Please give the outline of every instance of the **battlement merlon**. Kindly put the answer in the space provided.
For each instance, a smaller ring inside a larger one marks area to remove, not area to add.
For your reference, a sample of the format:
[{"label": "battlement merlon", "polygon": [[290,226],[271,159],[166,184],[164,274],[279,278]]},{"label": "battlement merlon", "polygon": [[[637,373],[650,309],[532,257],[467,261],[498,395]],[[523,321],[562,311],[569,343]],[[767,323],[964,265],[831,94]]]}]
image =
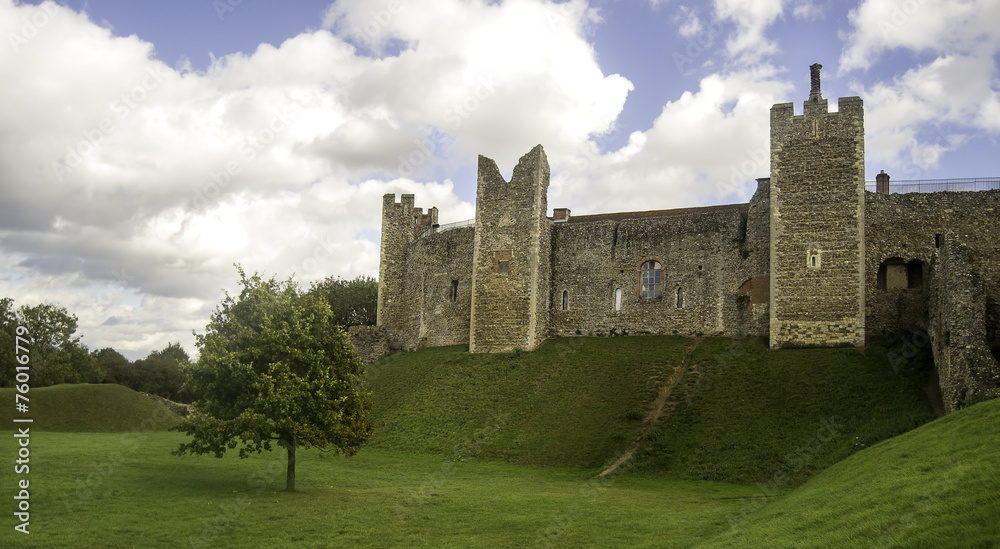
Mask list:
[{"label": "battlement merlon", "polygon": [[383,196],[383,240],[385,240],[385,231],[394,228],[405,233],[410,241],[414,240],[428,229],[438,225],[438,209],[434,207],[429,208],[426,214],[422,208],[414,208],[415,194],[402,194],[399,203],[395,202],[395,194],[386,192]]}]

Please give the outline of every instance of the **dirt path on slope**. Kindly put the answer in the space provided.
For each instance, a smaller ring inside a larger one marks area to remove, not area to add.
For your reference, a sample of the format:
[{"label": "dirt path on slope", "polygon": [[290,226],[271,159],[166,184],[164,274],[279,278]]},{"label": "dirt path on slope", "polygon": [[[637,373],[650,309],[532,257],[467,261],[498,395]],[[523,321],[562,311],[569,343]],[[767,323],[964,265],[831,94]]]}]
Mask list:
[{"label": "dirt path on slope", "polygon": [[599,474],[598,477],[604,476],[614,471],[629,460],[655,424],[665,415],[669,414],[669,410],[665,410],[666,402],[674,389],[680,382],[691,367],[693,353],[704,338],[696,338],[685,351],[681,366],[675,369],[671,377],[661,389],[653,403],[652,409],[648,412],[644,420],[643,429],[630,448],[616,461],[610,466]]}]

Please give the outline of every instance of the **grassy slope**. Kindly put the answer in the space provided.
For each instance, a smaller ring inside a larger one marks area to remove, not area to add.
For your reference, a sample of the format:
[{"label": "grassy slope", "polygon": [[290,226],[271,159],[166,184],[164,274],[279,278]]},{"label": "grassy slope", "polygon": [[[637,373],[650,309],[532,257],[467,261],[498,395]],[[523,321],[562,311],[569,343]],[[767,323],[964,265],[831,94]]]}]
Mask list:
[{"label": "grassy slope", "polygon": [[376,447],[504,460],[526,464],[596,467],[604,464],[638,435],[644,409],[681,360],[690,340],[671,336],[608,338],[570,338],[553,340],[534,352],[486,355],[466,353],[463,347],[436,348],[392,357],[369,368],[368,377],[375,399],[375,417],[386,424],[378,430],[371,444]]},{"label": "grassy slope", "polygon": [[764,483],[773,487],[800,482],[858,450],[907,431],[934,419],[932,410],[920,386],[919,376],[897,376],[882,353],[873,348],[865,355],[852,348],[768,350],[765,341],[756,339],[734,340],[715,338],[704,341],[692,357],[699,373],[687,377],[671,396],[676,407],[668,419],[657,425],[635,455],[638,469],[659,472],[675,477],[748,483]]},{"label": "grassy slope", "polygon": [[1000,436],[1000,400],[992,400],[949,415],[915,430],[876,445],[833,466],[777,502],[702,547],[776,548],[809,547],[890,547],[985,548],[997,547],[1000,542],[1000,455],[995,448]]},{"label": "grassy slope", "polygon": [[0,423],[11,426],[13,417],[33,419],[32,427],[39,431],[128,431],[133,429],[152,430],[166,429],[179,422],[179,416],[142,394],[120,385],[110,384],[68,384],[29,389],[29,413],[22,414],[15,411],[15,390],[8,388],[0,389]]},{"label": "grassy slope", "polygon": [[[608,463],[634,440],[641,427],[640,417],[693,341],[676,337],[633,337],[625,338],[570,338],[553,340],[535,352],[498,355],[469,355],[461,347],[440,348],[394,356],[371,367],[368,375],[376,400],[375,417],[387,423],[375,432],[374,447],[508,460],[523,464],[593,467]],[[657,425],[639,451],[634,464],[639,470],[681,478],[780,485],[797,483],[856,451],[934,419],[929,405],[915,380],[895,374],[882,354],[873,352],[866,356],[853,349],[810,349],[769,351],[761,340],[709,338],[702,342],[693,355],[701,374],[688,376],[674,392],[675,410]]]}]

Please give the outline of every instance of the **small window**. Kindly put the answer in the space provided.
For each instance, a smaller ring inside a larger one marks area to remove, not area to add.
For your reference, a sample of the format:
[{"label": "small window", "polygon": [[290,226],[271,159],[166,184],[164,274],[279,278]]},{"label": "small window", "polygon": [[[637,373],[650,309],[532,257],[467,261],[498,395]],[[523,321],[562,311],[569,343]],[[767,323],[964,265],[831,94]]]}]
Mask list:
[{"label": "small window", "polygon": [[622,303],[622,291],[619,287],[615,292],[615,296],[614,309],[616,311],[620,311]]},{"label": "small window", "polygon": [[810,249],[807,254],[807,267],[812,268],[819,268],[821,265],[821,257],[819,249]]},{"label": "small window", "polygon": [[501,250],[494,252],[494,272],[498,274],[505,275],[510,274],[510,266],[512,258],[512,250]]},{"label": "small window", "polygon": [[451,291],[450,297],[452,302],[456,302],[458,297],[458,286],[459,280],[452,280]]},{"label": "small window", "polygon": [[684,299],[682,287],[678,287],[676,293],[676,308],[683,308],[684,304]]},{"label": "small window", "polygon": [[914,259],[907,263],[906,267],[907,277],[907,288],[912,289],[918,289],[923,287],[923,264],[920,260]]},{"label": "small window", "polygon": [[935,235],[935,248],[941,248],[942,234],[938,233],[936,234]]},{"label": "small window", "polygon": [[568,292],[569,291],[565,290],[562,293],[562,310],[564,311],[568,310]]},{"label": "small window", "polygon": [[662,267],[659,261],[650,260],[643,263],[641,267],[640,290],[640,296],[644,298],[657,298],[661,297],[662,289]]}]

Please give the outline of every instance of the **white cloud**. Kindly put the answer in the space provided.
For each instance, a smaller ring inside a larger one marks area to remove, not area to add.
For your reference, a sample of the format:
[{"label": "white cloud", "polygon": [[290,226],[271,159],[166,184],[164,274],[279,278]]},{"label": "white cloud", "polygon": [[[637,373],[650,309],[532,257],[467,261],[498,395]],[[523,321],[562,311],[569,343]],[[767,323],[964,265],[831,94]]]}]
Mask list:
[{"label": "white cloud", "polygon": [[52,300],[79,314],[86,344],[142,354],[178,339],[193,351],[190,329],[202,329],[223,288],[234,289],[234,263],[282,277],[295,273],[302,283],[333,275],[348,277],[377,273],[382,193],[415,193],[419,207],[438,206],[442,223],[473,217],[472,205],[457,199],[452,181],[422,181],[437,167],[484,152],[507,165],[540,141],[552,155],[564,157],[586,144],[589,135],[610,129],[633,85],[622,76],[602,74],[585,33],[601,19],[583,0],[557,4],[549,2],[415,1],[386,19],[382,2],[350,1],[334,3],[326,15],[327,30],[303,33],[278,45],[218,58],[204,73],[170,68],[153,57],[153,45],[134,36],[120,39],[82,15],[50,2],[40,7],[0,0],[0,35],[21,34],[21,23],[43,9],[45,22],[15,47],[0,48],[0,79],[19,85],[0,87],[0,182],[5,200],[0,205],[0,290],[23,305]]},{"label": "white cloud", "polygon": [[703,79],[697,92],[686,92],[678,100],[667,103],[649,131],[631,133],[627,144],[619,150],[603,155],[597,154],[595,146],[570,158],[549,156],[555,174],[548,204],[554,207],[570,207],[579,213],[591,213],[685,207],[709,203],[729,203],[747,200],[754,189],[753,178],[770,176],[768,140],[769,108],[790,92],[790,86],[777,78],[777,71],[769,65],[743,71],[711,75]]},{"label": "white cloud", "polygon": [[866,0],[848,14],[853,30],[844,37],[845,47],[840,60],[840,72],[858,69],[868,69],[887,51],[900,48],[917,52],[947,53],[960,52],[996,52],[1000,42],[1000,28],[996,23],[1000,18],[1000,4],[994,0]]},{"label": "white cloud", "polygon": [[995,89],[997,68],[992,57],[975,57],[955,55],[940,57],[928,64],[908,71],[890,81],[877,83],[870,87],[856,86],[856,92],[864,98],[866,105],[866,130],[868,163],[879,163],[900,178],[918,178],[937,167],[943,154],[957,149],[975,133],[1000,133],[1000,93]]},{"label": "white cloud", "polygon": [[727,52],[734,57],[738,56],[747,61],[757,61],[764,56],[778,52],[777,43],[765,36],[766,29],[779,17],[783,14],[783,0],[756,0],[749,2],[745,0],[715,0],[715,9],[717,18],[723,20],[732,20],[737,24],[738,30],[735,36],[727,40]]}]

